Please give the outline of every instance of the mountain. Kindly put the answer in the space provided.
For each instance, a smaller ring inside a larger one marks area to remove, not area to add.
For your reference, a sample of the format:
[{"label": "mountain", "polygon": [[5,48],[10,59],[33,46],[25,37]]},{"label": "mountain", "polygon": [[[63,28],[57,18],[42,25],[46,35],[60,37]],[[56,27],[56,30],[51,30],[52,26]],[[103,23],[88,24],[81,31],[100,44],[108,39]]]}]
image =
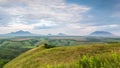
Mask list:
[{"label": "mountain", "polygon": [[47,36],[53,36],[50,32]]},{"label": "mountain", "polygon": [[13,32],[6,34],[2,35],[5,36],[31,36],[35,35],[27,31],[20,30],[20,31]]},{"label": "mountain", "polygon": [[48,35],[43,35],[37,34],[33,34],[28,31],[18,30],[20,31],[12,32],[11,32],[7,34],[0,34],[0,36],[66,36],[66,34],[62,33],[58,33],[57,35],[53,35],[49,33]]},{"label": "mountain", "polygon": [[111,37],[115,35],[111,33],[106,31],[96,31],[92,33],[91,32],[90,36],[98,36],[107,37]]},{"label": "mountain", "polygon": [[62,33],[58,33],[57,36],[66,36],[66,34]]},{"label": "mountain", "polygon": [[12,32],[9,34],[33,34],[27,31],[23,31],[21,30],[16,32]]},{"label": "mountain", "polygon": [[63,33],[59,33],[55,35],[56,34],[50,34],[50,33],[45,36],[67,36],[67,35]]}]

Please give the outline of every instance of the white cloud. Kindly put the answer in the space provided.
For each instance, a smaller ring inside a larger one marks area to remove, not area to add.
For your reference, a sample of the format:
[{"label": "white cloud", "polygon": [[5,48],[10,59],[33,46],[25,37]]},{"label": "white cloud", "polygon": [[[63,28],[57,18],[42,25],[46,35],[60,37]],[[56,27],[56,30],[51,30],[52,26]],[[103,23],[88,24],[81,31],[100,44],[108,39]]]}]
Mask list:
[{"label": "white cloud", "polygon": [[[91,9],[90,8],[85,6],[82,6],[74,4],[69,4],[65,3],[65,0],[33,0],[35,1],[31,0],[18,0],[20,1],[12,0],[5,0],[3,3],[9,6],[9,8],[3,10],[10,12],[9,13],[14,16],[18,15],[16,16],[21,16],[25,19],[29,20],[30,19],[36,19],[34,18],[40,19],[42,18],[51,19],[55,21],[57,21],[57,23],[62,22],[67,23],[71,23],[72,21],[72,23],[80,21],[82,18],[82,14],[87,11]],[[15,2],[15,4],[17,3],[22,3],[27,4],[25,5],[28,6],[23,8],[23,4],[19,5],[14,5],[14,3],[11,2]],[[14,6],[10,7],[11,5],[9,4],[13,4]],[[28,17],[29,16],[31,17]]]}]

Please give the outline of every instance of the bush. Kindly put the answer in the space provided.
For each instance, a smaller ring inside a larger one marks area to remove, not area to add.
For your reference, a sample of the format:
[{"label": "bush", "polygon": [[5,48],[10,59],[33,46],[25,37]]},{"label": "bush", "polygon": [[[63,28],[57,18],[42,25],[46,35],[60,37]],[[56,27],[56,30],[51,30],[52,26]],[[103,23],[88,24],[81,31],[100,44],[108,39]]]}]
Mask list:
[{"label": "bush", "polygon": [[44,46],[46,48],[54,48],[55,46],[45,43]]}]

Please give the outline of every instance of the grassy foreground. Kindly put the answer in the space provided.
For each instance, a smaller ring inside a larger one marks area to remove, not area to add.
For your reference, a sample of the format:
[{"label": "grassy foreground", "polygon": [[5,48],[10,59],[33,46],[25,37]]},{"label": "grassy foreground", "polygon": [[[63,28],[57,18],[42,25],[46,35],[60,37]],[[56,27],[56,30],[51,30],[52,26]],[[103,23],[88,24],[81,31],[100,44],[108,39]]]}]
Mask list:
[{"label": "grassy foreground", "polygon": [[7,64],[2,68],[120,68],[120,43],[114,43],[112,44],[97,44],[82,46],[77,46],[61,47],[57,47],[49,49],[47,49],[42,46],[43,47],[38,47],[31,50],[25,53],[24,53]]}]

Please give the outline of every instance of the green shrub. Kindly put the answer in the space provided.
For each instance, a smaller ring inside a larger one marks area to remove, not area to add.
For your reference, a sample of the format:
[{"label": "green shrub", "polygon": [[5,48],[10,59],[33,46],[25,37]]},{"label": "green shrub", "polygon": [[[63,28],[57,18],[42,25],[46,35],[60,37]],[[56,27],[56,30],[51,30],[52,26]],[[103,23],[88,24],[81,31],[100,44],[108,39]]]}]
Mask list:
[{"label": "green shrub", "polygon": [[46,48],[54,48],[55,46],[45,43],[44,46]]}]

